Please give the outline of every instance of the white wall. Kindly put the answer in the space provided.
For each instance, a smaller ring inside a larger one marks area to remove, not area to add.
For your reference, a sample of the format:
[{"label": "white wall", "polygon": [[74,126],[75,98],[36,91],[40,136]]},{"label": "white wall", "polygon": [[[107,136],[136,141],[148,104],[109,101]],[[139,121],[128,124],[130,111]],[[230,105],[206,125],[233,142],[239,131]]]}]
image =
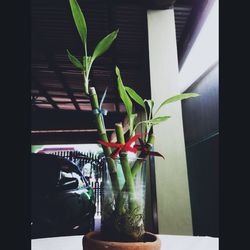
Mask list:
[{"label": "white wall", "polygon": [[[181,104],[180,103],[174,103],[163,109],[161,113],[172,116],[168,121],[154,127],[154,133],[156,138],[155,145],[155,150],[160,152],[165,156],[166,160],[156,157],[155,158],[157,199],[158,213],[159,233],[165,234],[188,235],[192,235],[192,224],[190,202],[188,183],[185,149],[182,121]],[[174,14],[173,9],[167,10],[148,10],[148,17],[149,53],[150,68],[151,92],[152,98],[155,102],[156,107],[167,98],[173,95],[180,93],[179,85],[177,84],[178,72],[177,52],[175,31]]]}]

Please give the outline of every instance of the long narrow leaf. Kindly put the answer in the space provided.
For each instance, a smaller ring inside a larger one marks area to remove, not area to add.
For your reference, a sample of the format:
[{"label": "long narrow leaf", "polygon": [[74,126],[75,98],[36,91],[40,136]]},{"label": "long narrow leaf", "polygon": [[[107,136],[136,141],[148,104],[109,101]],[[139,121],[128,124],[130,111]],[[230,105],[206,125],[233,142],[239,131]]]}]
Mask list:
[{"label": "long narrow leaf", "polygon": [[132,103],[127,93],[126,92],[125,88],[122,81],[119,68],[117,66],[115,70],[116,72],[117,77],[118,91],[120,96],[125,106],[129,119],[132,114]]},{"label": "long narrow leaf", "polygon": [[91,64],[90,65],[91,59],[91,57],[89,56],[85,57],[87,56],[83,56],[83,68],[86,72],[88,70]]},{"label": "long narrow leaf", "polygon": [[146,102],[149,108],[148,118],[151,118],[154,105],[154,101],[153,100],[149,100],[145,99],[144,102],[145,104]]},{"label": "long narrow leaf", "polygon": [[134,123],[137,116],[136,112],[135,114],[131,114],[129,117],[129,123],[130,135],[132,135],[134,126]]},{"label": "long narrow leaf", "polygon": [[184,100],[182,99],[187,99],[191,97],[195,97],[200,95],[196,93],[185,93],[183,94],[176,95],[174,96],[169,98],[163,102],[161,104],[157,110],[156,113],[164,106],[167,104],[174,102]]},{"label": "long narrow leaf", "polygon": [[137,123],[136,126],[135,126],[133,131],[135,131],[137,127],[141,124],[146,124],[146,131],[149,132],[150,128],[154,125],[156,125],[160,123],[165,121],[171,117],[169,116],[161,116],[151,119],[143,121]]},{"label": "long narrow leaf", "polygon": [[131,88],[127,86],[125,86],[125,89],[131,98],[141,106],[145,109],[146,109],[145,103],[144,102],[142,98]]},{"label": "long narrow leaf", "polygon": [[70,0],[70,5],[73,17],[79,34],[84,45],[84,46],[86,45],[87,33],[87,28],[85,19],[80,7],[76,0]]},{"label": "long narrow leaf", "polygon": [[68,51],[70,50],[67,50],[68,57],[72,64],[76,67],[80,69],[83,69],[83,66],[81,62],[73,55]]},{"label": "long narrow leaf", "polygon": [[92,57],[92,61],[93,61],[98,57],[102,55],[103,53],[107,51],[117,36],[118,32],[118,30],[117,30],[115,31],[114,31],[102,39],[97,45],[93,53]]},{"label": "long narrow leaf", "polygon": [[171,117],[169,116],[161,116],[148,120],[142,122],[148,124],[156,125],[169,119]]},{"label": "long narrow leaf", "polygon": [[116,69],[115,69],[117,76],[118,91],[121,98],[124,104],[128,115],[129,123],[130,136],[132,136],[134,129],[134,125],[135,119],[137,116],[137,114],[133,114],[132,112],[133,110],[133,105],[131,100],[129,96],[126,91],[122,81],[119,68],[116,65]]}]

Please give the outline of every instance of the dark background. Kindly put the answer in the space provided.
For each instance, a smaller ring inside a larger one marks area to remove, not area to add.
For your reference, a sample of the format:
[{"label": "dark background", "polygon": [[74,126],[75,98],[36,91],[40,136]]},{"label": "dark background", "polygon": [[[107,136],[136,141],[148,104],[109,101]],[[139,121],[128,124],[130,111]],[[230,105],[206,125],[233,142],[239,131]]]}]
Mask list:
[{"label": "dark background", "polygon": [[219,125],[218,121],[219,117],[219,87],[218,64],[214,65],[206,72],[192,85],[184,92],[195,92],[200,94],[199,98],[195,98],[188,100],[184,100],[182,103],[183,121],[185,138],[186,151],[189,185],[191,204],[193,227],[193,231],[194,235],[210,236],[219,237]]}]

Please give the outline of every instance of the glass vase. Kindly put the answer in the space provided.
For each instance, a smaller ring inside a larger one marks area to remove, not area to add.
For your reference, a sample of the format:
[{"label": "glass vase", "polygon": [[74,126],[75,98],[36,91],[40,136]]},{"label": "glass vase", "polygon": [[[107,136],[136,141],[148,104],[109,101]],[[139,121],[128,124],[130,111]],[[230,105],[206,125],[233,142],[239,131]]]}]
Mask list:
[{"label": "glass vase", "polygon": [[119,182],[119,190],[114,190],[110,176],[108,165],[108,161],[106,161],[106,168],[104,172],[103,184],[103,188],[101,216],[101,231],[104,240],[128,242],[141,241],[143,240],[143,236],[145,232],[144,228],[145,208],[146,173],[146,160],[133,156],[124,155],[123,157],[113,159],[115,160],[116,170]]}]

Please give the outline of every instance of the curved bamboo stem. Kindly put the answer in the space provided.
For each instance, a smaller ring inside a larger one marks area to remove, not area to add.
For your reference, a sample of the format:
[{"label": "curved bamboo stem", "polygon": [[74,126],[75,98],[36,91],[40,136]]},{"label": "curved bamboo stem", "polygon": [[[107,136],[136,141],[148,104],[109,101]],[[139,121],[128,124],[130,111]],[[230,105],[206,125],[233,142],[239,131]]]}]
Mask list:
[{"label": "curved bamboo stem", "polygon": [[[113,191],[116,196],[119,192],[120,190],[120,186],[119,179],[117,173],[117,169],[115,161],[109,156],[113,153],[109,147],[103,146],[102,147],[108,164],[108,168],[112,184]],[[96,112],[96,113],[93,114],[95,118],[95,121],[100,139],[105,142],[109,142],[103,120],[102,114]],[[92,110],[99,109],[99,103],[95,88],[93,87],[92,86],[89,90],[89,95],[91,103],[92,109]]]}]

